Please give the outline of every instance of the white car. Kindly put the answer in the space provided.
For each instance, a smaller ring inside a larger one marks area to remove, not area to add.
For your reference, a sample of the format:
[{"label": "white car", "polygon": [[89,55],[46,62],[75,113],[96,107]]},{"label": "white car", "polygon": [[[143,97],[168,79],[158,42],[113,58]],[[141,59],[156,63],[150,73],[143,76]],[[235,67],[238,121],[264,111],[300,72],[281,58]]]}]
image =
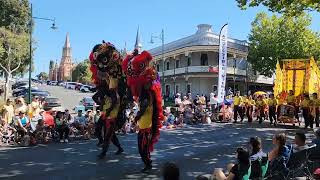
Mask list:
[{"label": "white car", "polygon": [[75,89],[75,87],[77,83],[75,82],[66,82],[65,84],[65,88],[68,89]]},{"label": "white car", "polygon": [[58,83],[58,81],[53,81],[49,82],[49,85],[56,86]]},{"label": "white car", "polygon": [[81,92],[91,92],[91,89],[92,87],[88,85],[82,85],[80,89]]}]

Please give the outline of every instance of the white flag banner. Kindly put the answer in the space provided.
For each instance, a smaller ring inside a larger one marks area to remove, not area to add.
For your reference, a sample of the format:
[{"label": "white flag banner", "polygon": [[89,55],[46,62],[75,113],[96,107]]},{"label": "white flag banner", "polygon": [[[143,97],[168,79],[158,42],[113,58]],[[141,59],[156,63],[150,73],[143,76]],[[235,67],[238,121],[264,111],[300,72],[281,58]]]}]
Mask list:
[{"label": "white flag banner", "polygon": [[217,94],[218,102],[220,103],[224,101],[225,93],[226,80],[227,70],[227,38],[228,24],[225,24],[221,29],[219,39],[219,63],[218,82],[218,96]]}]

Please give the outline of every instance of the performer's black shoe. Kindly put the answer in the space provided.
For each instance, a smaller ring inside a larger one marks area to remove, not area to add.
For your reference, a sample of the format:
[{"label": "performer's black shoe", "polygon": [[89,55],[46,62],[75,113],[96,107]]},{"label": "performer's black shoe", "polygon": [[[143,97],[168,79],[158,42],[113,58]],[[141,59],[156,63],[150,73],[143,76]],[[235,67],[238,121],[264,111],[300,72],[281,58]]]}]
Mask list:
[{"label": "performer's black shoe", "polygon": [[120,147],[116,153],[115,154],[115,155],[119,155],[123,153],[124,152],[123,148]]},{"label": "performer's black shoe", "polygon": [[147,173],[152,169],[152,165],[151,164],[149,165],[145,165],[145,167],[140,171],[143,173]]}]

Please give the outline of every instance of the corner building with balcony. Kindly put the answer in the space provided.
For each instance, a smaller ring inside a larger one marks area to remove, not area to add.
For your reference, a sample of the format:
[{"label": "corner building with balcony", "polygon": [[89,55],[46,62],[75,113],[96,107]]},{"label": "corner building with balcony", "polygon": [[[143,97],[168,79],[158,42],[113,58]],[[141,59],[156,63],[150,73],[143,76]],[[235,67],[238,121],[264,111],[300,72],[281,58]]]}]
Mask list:
[{"label": "corner building with balcony", "polygon": [[[217,93],[218,75],[219,51],[219,35],[212,32],[211,25],[205,24],[200,24],[195,34],[166,44],[162,48],[162,46],[149,50],[154,57],[155,61],[155,65],[159,73],[162,85],[162,89],[164,97],[171,97],[177,93],[184,95],[189,92],[191,92],[192,96],[204,94],[208,96],[212,92]],[[248,45],[246,41],[242,41],[228,37],[228,57],[227,80],[226,89],[232,91],[233,88],[241,91],[241,94],[246,94],[249,88],[247,59],[248,53]]]}]

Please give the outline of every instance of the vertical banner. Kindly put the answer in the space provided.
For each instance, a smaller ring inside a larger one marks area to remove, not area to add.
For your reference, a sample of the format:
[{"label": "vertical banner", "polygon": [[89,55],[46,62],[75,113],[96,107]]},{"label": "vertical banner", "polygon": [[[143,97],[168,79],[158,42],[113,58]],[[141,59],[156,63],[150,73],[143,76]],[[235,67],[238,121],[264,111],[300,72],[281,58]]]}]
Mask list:
[{"label": "vertical banner", "polygon": [[219,39],[219,62],[218,81],[218,102],[220,103],[224,101],[225,93],[226,80],[227,70],[227,38],[228,24],[225,24],[221,29]]}]

